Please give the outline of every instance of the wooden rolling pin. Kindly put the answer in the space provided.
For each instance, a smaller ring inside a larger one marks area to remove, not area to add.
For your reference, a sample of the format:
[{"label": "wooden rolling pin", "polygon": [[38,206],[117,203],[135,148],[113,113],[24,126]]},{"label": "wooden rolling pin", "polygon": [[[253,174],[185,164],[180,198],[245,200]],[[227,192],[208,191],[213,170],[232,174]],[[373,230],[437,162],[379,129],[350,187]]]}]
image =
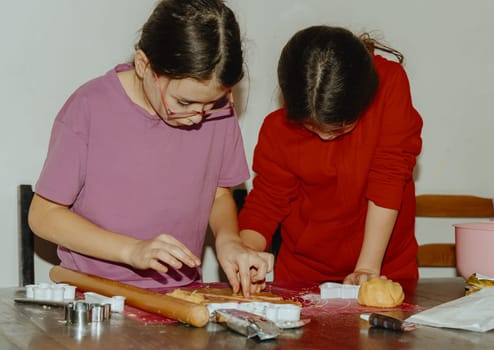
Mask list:
[{"label": "wooden rolling pin", "polygon": [[117,295],[124,296],[128,304],[137,308],[154,313],[198,327],[203,327],[209,322],[209,312],[206,306],[197,304],[170,296],[150,291],[116,281],[75,271],[58,266],[51,267],[50,274],[49,274],[52,281],[59,283],[67,283],[76,286],[82,290],[95,292],[109,297]]}]

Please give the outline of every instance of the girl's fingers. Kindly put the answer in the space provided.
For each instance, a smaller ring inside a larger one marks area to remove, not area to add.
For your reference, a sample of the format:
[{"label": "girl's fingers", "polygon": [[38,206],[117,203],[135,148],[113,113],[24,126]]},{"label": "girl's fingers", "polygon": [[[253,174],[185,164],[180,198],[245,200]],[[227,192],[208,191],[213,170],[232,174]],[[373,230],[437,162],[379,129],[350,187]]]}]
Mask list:
[{"label": "girl's fingers", "polygon": [[[200,258],[198,257],[183,244],[172,236],[163,234],[158,237],[158,239],[164,246],[160,247],[162,252],[166,252],[174,258],[192,268],[195,267],[200,266],[201,262]],[[168,261],[163,260],[175,267],[179,268],[173,258]],[[166,258],[163,254],[159,259]]]},{"label": "girl's fingers", "polygon": [[238,293],[240,288],[240,284],[238,275],[237,271],[233,269],[232,265],[228,265],[230,266],[225,266],[224,265],[223,270],[226,276],[234,294]]}]

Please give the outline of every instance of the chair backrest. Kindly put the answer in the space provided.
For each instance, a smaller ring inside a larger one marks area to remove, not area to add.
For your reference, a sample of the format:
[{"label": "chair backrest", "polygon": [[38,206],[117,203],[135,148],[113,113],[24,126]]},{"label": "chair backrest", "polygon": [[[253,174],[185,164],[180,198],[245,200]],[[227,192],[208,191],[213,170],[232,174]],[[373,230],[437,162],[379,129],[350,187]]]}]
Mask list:
[{"label": "chair backrest", "polygon": [[19,286],[23,286],[35,283],[35,255],[37,255],[43,260],[50,264],[58,264],[60,261],[56,253],[56,245],[41,238],[35,235],[31,230],[28,223],[28,216],[29,210],[34,194],[32,186],[28,184],[22,184],[18,186],[18,215],[19,267]]},{"label": "chair backrest", "polygon": [[[244,205],[245,199],[248,193],[246,189],[242,188],[238,188],[231,191],[236,204],[238,211],[240,211]],[[268,251],[272,253],[276,259],[282,242],[280,229],[279,225],[273,236],[271,245]]]},{"label": "chair backrest", "polygon": [[34,194],[31,185],[23,184],[18,186],[18,220],[19,230],[18,234],[19,242],[19,285],[22,286],[34,283],[34,236],[28,224],[28,214],[30,205]]},{"label": "chair backrest", "polygon": [[[416,217],[443,218],[481,218],[490,219],[494,218],[494,206],[493,199],[468,195],[421,194],[416,196]],[[419,267],[456,267],[456,251],[454,243],[430,243],[421,245],[420,244],[417,256],[417,260]]]}]

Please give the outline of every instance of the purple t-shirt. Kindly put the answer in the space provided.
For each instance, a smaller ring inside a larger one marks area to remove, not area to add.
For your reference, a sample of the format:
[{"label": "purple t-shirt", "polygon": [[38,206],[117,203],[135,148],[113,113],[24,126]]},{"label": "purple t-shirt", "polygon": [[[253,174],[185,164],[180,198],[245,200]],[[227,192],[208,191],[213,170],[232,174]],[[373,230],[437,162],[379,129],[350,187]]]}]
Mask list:
[{"label": "purple t-shirt", "polygon": [[[54,122],[47,157],[35,189],[38,194],[52,201],[71,206],[72,210],[99,226],[112,231],[141,239],[148,239],[163,233],[171,234],[186,245],[196,256],[201,256],[210,212],[217,186],[230,187],[246,181],[249,175],[241,134],[236,116],[210,117],[196,128],[186,129],[169,126],[158,116],[151,115],[142,108],[131,101],[118,79],[117,72],[133,68],[127,65],[119,65],[105,75],[88,82],[75,91],[62,108]],[[127,266],[93,258],[59,247],[58,252],[62,266],[145,288],[152,288],[181,286],[202,278],[200,269],[183,268],[177,271],[172,269],[166,274],[160,274],[152,270],[136,271]]]}]

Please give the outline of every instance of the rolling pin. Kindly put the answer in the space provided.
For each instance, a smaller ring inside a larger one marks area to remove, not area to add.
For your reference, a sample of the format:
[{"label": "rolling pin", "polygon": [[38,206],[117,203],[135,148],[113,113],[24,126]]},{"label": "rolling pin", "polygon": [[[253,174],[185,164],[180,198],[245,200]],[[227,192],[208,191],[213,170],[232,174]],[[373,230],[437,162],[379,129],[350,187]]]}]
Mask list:
[{"label": "rolling pin", "polygon": [[206,306],[197,304],[170,296],[150,291],[130,285],[96,276],[83,273],[57,266],[51,268],[49,275],[52,281],[59,283],[67,283],[75,286],[85,291],[90,291],[111,297],[115,295],[120,295],[125,297],[128,304],[137,308],[164,316],[197,327],[203,327],[209,322],[209,312]]}]

